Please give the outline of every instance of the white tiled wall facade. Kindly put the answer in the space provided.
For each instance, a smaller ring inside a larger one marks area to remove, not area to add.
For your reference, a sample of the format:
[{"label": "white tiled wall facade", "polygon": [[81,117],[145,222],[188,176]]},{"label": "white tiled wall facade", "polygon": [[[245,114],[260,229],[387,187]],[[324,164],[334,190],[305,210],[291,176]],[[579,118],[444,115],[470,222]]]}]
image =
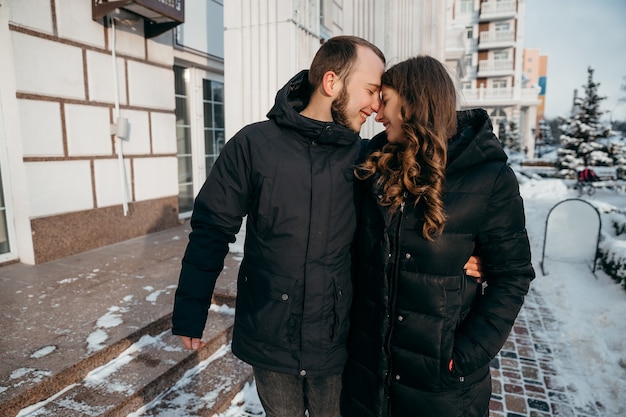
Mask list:
[{"label": "white tiled wall facade", "polygon": [[178,193],[178,183],[176,175],[171,175],[171,172],[177,170],[177,160],[175,156],[168,158],[137,158],[133,160],[133,166],[135,186],[135,196],[138,201],[170,196]]},{"label": "white tiled wall facade", "polygon": [[128,74],[129,94],[129,104],[132,106],[142,106],[169,110],[173,110],[175,106],[174,83],[174,76],[171,68],[154,66],[140,62],[132,61],[128,61]]},{"label": "white tiled wall facade", "polygon": [[[27,226],[30,221],[58,215],[159,198],[175,198],[178,193],[177,151],[173,68],[174,60],[173,33],[169,32],[151,39],[144,38],[144,21],[126,13],[115,25],[115,40],[110,24],[92,20],[92,2],[84,0],[0,0],[0,16],[8,36],[0,45],[3,58],[13,72],[1,74],[0,90],[13,95],[16,111],[15,126],[11,123],[6,126],[10,163],[12,171],[4,180],[14,182],[4,190],[15,200],[15,224],[21,224],[20,236],[28,237]],[[120,116],[129,120],[128,138],[122,144],[124,158],[122,170],[117,155],[117,139],[112,135],[111,125],[116,119],[118,108]],[[19,256],[28,263],[32,257],[31,248],[25,248]],[[116,54],[117,86],[115,82],[112,53],[113,44]],[[127,185],[122,187],[122,174]]]},{"label": "white tiled wall facade", "polygon": [[53,30],[52,17],[52,11],[49,0],[35,0],[25,1],[11,1],[9,6],[9,20],[15,24],[46,33],[51,34]]},{"label": "white tiled wall facade", "polygon": [[[16,80],[17,92],[29,96],[19,101],[24,157],[85,158],[85,161],[65,161],[57,160],[25,162],[30,194],[31,216],[42,216],[93,208],[90,159],[96,158],[93,173],[97,206],[119,204],[122,196],[119,164],[110,125],[116,117],[112,108],[116,98],[111,53],[112,40],[102,23],[91,20],[91,3],[62,0],[55,1],[57,37],[42,36],[53,31],[49,0],[10,1],[11,23],[29,29],[28,32],[12,31],[13,49],[21,52],[15,55]],[[173,61],[172,45],[161,37],[147,41],[143,35],[143,21],[139,19],[129,24],[116,23],[116,40],[118,96],[120,106],[131,105],[132,109],[121,109],[120,116],[129,120],[129,134],[123,145],[123,155],[153,155],[136,163],[136,172],[141,179],[134,181],[137,200],[176,195],[178,191],[175,185],[177,177],[176,158],[158,156],[158,154],[176,154],[173,74],[171,68]],[[62,202],[52,204],[49,199],[31,196],[45,190],[59,192],[63,195]],[[56,179],[72,186],[50,184]],[[128,160],[126,174],[131,175],[130,164]],[[158,187],[153,184],[154,178],[160,178]],[[31,30],[41,32],[41,36],[30,34]],[[148,58],[146,45],[150,45]],[[66,141],[64,151],[63,134]]]},{"label": "white tiled wall facade", "polygon": [[[112,56],[109,54],[87,50],[86,55],[88,90],[90,100],[96,102],[111,103],[115,103],[115,95]],[[125,66],[125,62],[123,58],[116,58],[116,64],[118,75],[118,94],[120,105],[127,104],[126,93],[126,77],[124,76]]]},{"label": "white tiled wall facade", "polygon": [[31,210],[31,217],[35,218],[81,210],[85,210],[94,208],[91,180],[91,170],[89,161],[62,161],[54,163],[40,162],[34,162],[26,164],[26,169],[28,189],[28,194]]},{"label": "white tiled wall facade", "polygon": [[95,156],[110,155],[112,152],[112,144],[110,132],[110,112],[108,108],[85,105],[65,104],[65,116],[67,136],[68,152],[68,156],[72,157],[79,156]]},{"label": "white tiled wall facade", "polygon": [[[126,186],[124,190],[121,185],[121,178],[122,172],[118,159],[106,159],[104,160],[98,160],[94,161],[95,188],[96,192],[96,203],[98,207],[104,207],[123,204],[123,193],[126,193],[126,201],[130,201],[132,196],[131,191],[130,176],[126,176]],[[130,160],[124,160],[124,169],[126,173],[130,173]]]},{"label": "white tiled wall facade", "polygon": [[14,55],[16,74],[17,92],[38,94],[53,97],[85,100],[85,93],[83,71],[83,58],[81,48],[18,32],[13,32],[12,35],[14,51],[20,51]]},{"label": "white tiled wall facade", "polygon": [[61,107],[60,103],[37,101],[39,100],[18,100],[20,119],[21,123],[22,143],[24,156],[33,157],[45,157],[54,156],[59,157],[64,155],[61,119]]}]

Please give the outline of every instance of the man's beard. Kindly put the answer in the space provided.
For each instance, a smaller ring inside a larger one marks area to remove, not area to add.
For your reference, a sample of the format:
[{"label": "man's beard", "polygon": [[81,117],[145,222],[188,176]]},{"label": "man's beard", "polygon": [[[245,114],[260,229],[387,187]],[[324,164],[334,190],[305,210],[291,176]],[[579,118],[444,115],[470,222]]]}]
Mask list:
[{"label": "man's beard", "polygon": [[347,109],[349,100],[349,96],[344,86],[341,91],[338,98],[333,101],[331,108],[331,114],[334,122],[349,129],[355,131],[351,126],[350,127],[347,113]]}]

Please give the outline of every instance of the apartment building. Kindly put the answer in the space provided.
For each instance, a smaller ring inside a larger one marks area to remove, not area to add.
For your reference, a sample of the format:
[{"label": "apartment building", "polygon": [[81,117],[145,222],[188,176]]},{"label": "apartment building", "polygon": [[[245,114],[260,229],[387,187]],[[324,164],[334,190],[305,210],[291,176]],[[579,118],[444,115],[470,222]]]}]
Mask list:
[{"label": "apartment building", "polygon": [[[381,47],[391,64],[422,52],[444,60],[446,40],[446,3],[435,0],[394,0],[391,8],[388,0],[118,0],[0,0],[0,217],[0,262],[41,263],[170,227],[189,217],[194,199],[226,140],[246,124],[264,119],[278,89],[295,73],[307,67],[320,44],[333,35],[352,34],[366,38]],[[368,138],[381,129],[371,120],[361,133]]]},{"label": "apartment building", "polygon": [[518,126],[522,149],[529,158],[534,155],[535,130],[537,110],[541,103],[539,96],[540,88],[527,81],[523,71],[523,51],[525,0],[448,0],[447,23],[446,61],[457,75],[461,94],[460,107],[465,108],[483,107],[489,112],[494,125],[494,130],[497,134],[501,124],[509,124],[512,120]]},{"label": "apartment building", "polygon": [[524,75],[528,81],[529,85],[539,87],[539,94],[538,96],[540,103],[537,108],[536,121],[536,127],[538,128],[540,121],[544,119],[547,77],[548,57],[545,55],[541,55],[539,49],[533,49],[525,48],[523,51],[523,71]]}]

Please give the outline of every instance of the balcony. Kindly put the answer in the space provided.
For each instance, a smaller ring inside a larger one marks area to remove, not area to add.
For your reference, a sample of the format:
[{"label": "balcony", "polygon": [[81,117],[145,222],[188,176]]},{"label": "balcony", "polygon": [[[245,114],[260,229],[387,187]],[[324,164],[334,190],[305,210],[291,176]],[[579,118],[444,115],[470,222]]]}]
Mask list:
[{"label": "balcony", "polygon": [[514,74],[514,69],[513,60],[508,60],[500,59],[498,60],[483,60],[479,61],[478,72],[478,77],[485,77],[506,76]]},{"label": "balcony", "polygon": [[479,87],[481,88],[465,89],[462,90],[462,94],[467,102],[502,101],[509,101],[513,100],[514,96],[514,88],[491,88]]},{"label": "balcony", "polygon": [[491,88],[479,87],[481,88],[462,89],[460,93],[464,107],[483,107],[509,105],[539,105],[540,102],[538,97],[540,90],[538,87],[524,88],[517,90],[511,87],[503,88]]},{"label": "balcony", "polygon": [[499,20],[511,19],[516,17],[516,0],[503,0],[499,1],[488,1],[481,3],[481,8],[479,18],[480,23],[481,22]]},{"label": "balcony", "polygon": [[515,32],[511,30],[501,31],[489,31],[481,32],[479,39],[478,48],[479,50],[490,49],[504,48],[513,47],[515,44]]}]

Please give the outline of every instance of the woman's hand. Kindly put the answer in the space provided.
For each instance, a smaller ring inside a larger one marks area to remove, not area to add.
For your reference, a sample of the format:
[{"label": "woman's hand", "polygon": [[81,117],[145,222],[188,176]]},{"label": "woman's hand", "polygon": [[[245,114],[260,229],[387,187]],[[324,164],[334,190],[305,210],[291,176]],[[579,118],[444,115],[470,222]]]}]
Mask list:
[{"label": "woman's hand", "polygon": [[482,268],[481,259],[476,256],[470,256],[467,262],[464,266],[464,268],[466,275],[471,276],[477,278],[478,282],[482,284]]}]

